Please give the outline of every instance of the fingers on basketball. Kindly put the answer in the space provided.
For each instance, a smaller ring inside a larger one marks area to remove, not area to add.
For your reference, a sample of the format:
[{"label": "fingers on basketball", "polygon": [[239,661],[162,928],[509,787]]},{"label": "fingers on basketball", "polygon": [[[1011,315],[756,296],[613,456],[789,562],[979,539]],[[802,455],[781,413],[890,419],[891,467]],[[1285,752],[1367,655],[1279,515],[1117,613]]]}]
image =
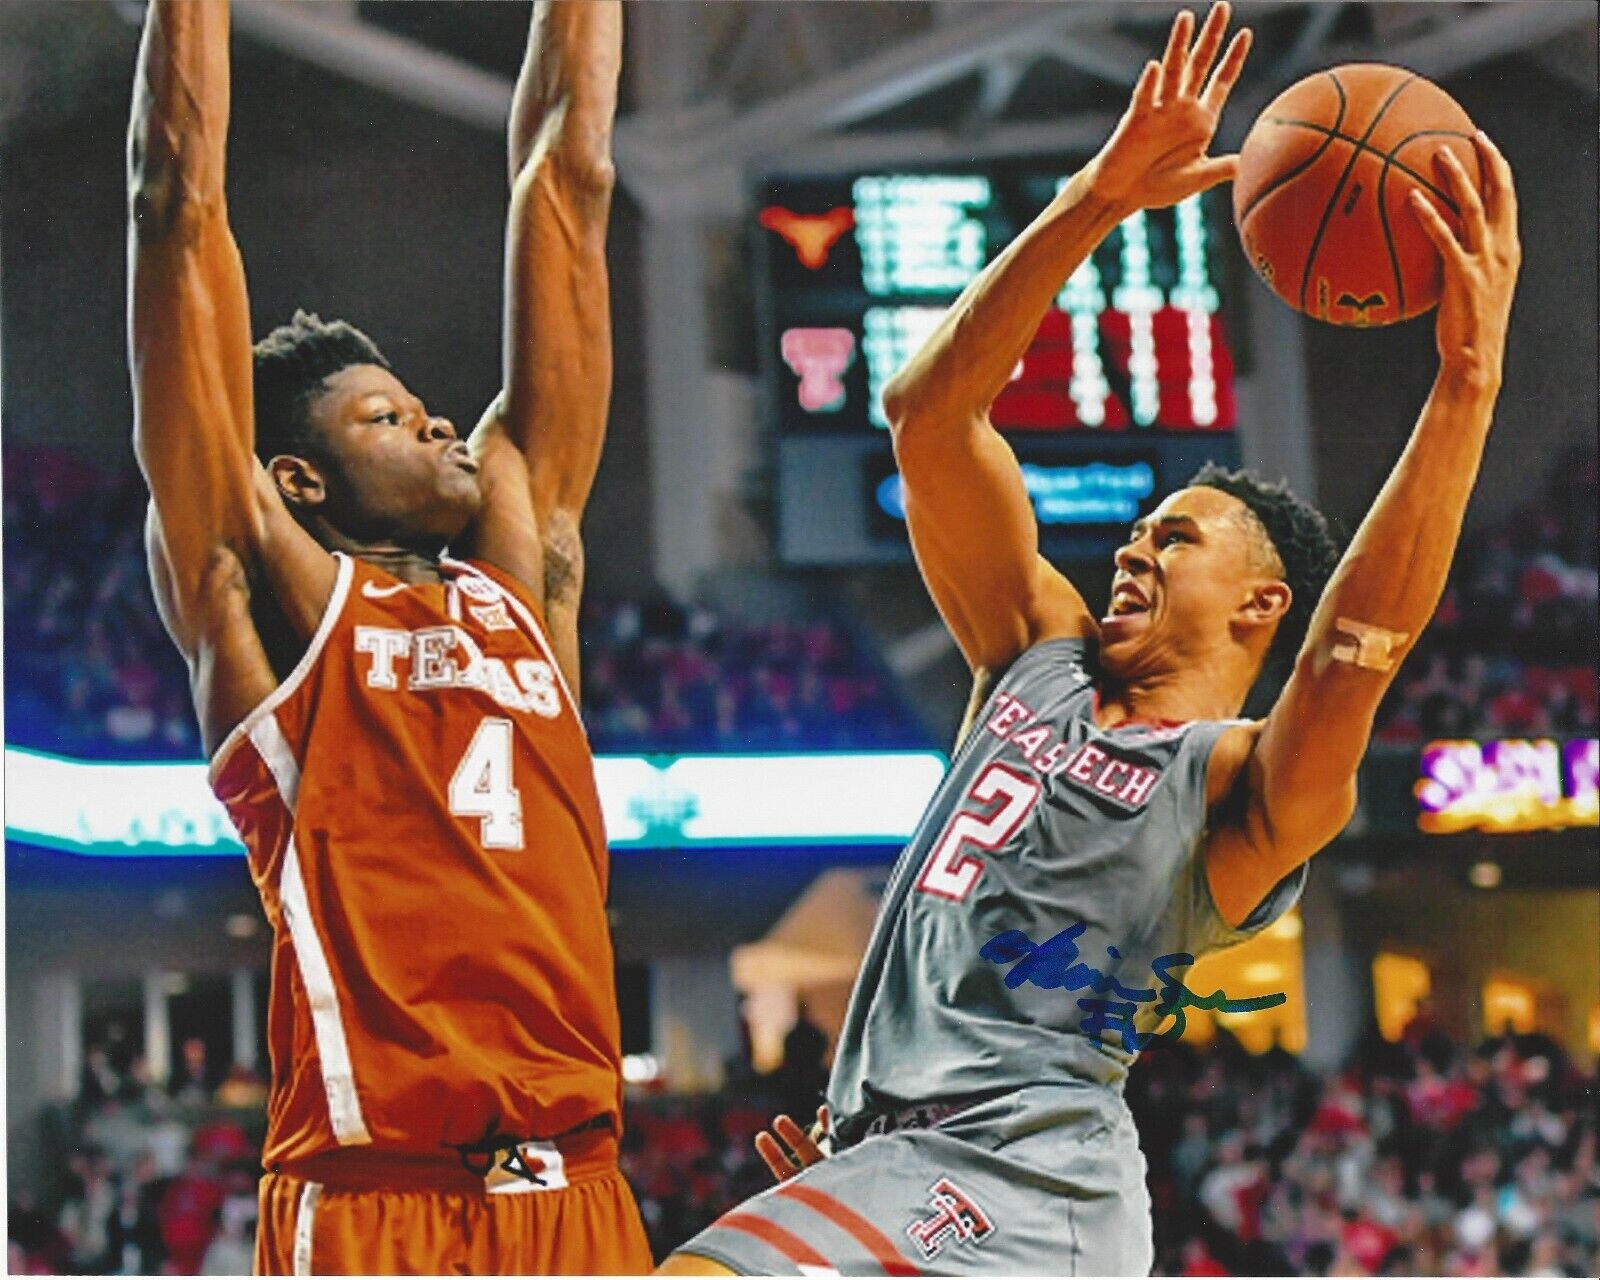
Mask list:
[{"label": "fingers on basketball", "polygon": [[1482,250],[1486,237],[1484,207],[1476,187],[1469,178],[1459,158],[1449,149],[1441,149],[1434,157],[1435,167],[1457,206],[1462,230],[1461,243],[1468,252],[1476,253]]},{"label": "fingers on basketball", "polygon": [[1508,161],[1493,140],[1480,129],[1471,140],[1478,155],[1479,169],[1483,177],[1483,202],[1486,216],[1491,226],[1514,233],[1517,202],[1513,175]]},{"label": "fingers on basketball", "polygon": [[1408,197],[1408,201],[1424,232],[1447,262],[1459,262],[1466,253],[1456,234],[1436,208],[1419,190],[1413,190]]}]

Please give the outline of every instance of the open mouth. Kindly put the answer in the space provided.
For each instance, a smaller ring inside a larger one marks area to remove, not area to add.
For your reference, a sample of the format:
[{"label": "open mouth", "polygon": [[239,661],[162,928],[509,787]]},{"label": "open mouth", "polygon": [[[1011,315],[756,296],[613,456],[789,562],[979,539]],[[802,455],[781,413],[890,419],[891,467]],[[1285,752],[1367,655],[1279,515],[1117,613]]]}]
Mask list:
[{"label": "open mouth", "polygon": [[1151,607],[1148,599],[1133,583],[1120,583],[1113,590],[1108,617],[1117,618],[1149,613]]},{"label": "open mouth", "polygon": [[446,452],[446,458],[469,474],[477,474],[479,467],[464,445],[453,447]]}]

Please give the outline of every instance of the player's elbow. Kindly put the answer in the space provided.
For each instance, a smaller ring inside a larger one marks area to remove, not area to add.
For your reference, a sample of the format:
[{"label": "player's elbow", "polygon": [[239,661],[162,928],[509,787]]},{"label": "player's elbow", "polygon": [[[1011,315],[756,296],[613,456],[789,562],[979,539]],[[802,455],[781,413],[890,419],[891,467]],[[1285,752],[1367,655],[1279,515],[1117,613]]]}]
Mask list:
[{"label": "player's elbow", "polygon": [[208,222],[225,216],[225,207],[221,192],[210,194],[199,191],[183,181],[172,167],[155,170],[135,171],[130,178],[128,197],[129,222],[134,234],[141,243],[169,242],[192,243],[197,240]]},{"label": "player's elbow", "polygon": [[512,168],[513,207],[530,207],[535,189],[542,187],[566,203],[577,205],[580,210],[603,214],[608,209],[616,183],[616,171],[607,140],[574,136],[572,130],[555,135],[548,145],[535,145],[528,156]]},{"label": "player's elbow", "polygon": [[885,386],[883,393],[883,411],[890,428],[891,438],[898,449],[906,440],[925,436],[935,416],[937,397],[932,394],[926,379],[908,366],[896,373]]}]

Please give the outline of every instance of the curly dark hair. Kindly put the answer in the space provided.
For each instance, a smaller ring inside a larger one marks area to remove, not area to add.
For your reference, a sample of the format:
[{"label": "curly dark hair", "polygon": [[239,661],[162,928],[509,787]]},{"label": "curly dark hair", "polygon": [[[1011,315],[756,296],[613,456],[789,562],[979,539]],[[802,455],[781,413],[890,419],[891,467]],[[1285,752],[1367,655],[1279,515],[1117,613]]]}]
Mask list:
[{"label": "curly dark hair", "polygon": [[1292,591],[1292,603],[1275,636],[1264,668],[1280,676],[1286,673],[1303,643],[1312,615],[1340,558],[1341,547],[1327,519],[1313,506],[1292,492],[1285,483],[1271,483],[1249,469],[1232,470],[1208,462],[1191,479],[1188,485],[1210,487],[1234,497],[1246,507],[1283,566],[1283,578]]},{"label": "curly dark hair", "polygon": [[326,378],[349,366],[369,363],[390,369],[389,363],[368,335],[343,320],[324,322],[317,315],[297,309],[290,323],[276,328],[253,347],[253,375],[256,454],[264,464],[281,453],[302,456],[316,452],[308,410]]}]

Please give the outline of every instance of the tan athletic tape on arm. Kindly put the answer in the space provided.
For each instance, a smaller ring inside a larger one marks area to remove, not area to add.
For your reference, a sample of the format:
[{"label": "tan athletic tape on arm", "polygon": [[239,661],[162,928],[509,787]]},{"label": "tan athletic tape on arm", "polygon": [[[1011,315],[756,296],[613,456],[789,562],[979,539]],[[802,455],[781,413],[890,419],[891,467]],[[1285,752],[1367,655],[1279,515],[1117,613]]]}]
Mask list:
[{"label": "tan athletic tape on arm", "polygon": [[1402,647],[1409,637],[1407,633],[1400,633],[1340,616],[1335,622],[1335,629],[1343,635],[1331,647],[1331,655],[1334,660],[1377,672],[1387,672],[1395,666],[1394,651]]}]

